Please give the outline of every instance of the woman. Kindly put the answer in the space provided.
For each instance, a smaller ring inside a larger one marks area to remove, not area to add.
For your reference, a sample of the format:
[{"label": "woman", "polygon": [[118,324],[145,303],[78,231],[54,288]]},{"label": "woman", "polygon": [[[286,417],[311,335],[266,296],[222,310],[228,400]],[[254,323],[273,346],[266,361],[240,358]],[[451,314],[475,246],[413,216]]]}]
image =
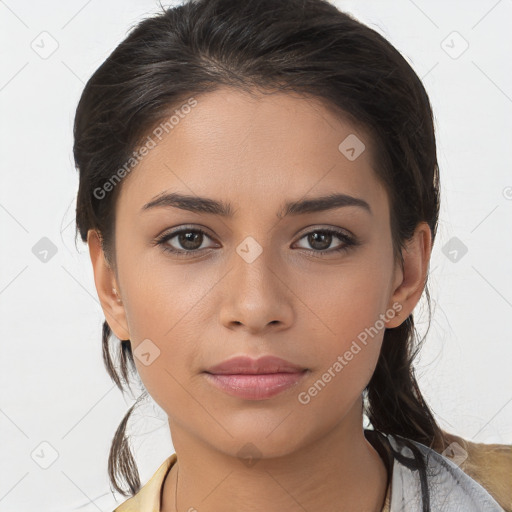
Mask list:
[{"label": "woman", "polygon": [[[198,0],[167,10],[140,23],[92,76],[84,90],[76,113],[74,154],[80,177],[77,206],[77,230],[89,246],[96,287],[105,313],[103,352],[107,370],[122,391],[132,372],[138,374],[148,394],[166,411],[175,453],[166,459],[150,481],[142,488],[125,432],[132,406],[116,433],[109,459],[109,472],[114,488],[130,498],[116,511],[321,510],[374,511],[503,510],[495,499],[461,468],[471,454],[439,428],[417,385],[412,364],[417,347],[412,313],[425,288],[439,213],[438,167],[431,107],[422,83],[398,51],[377,33],[322,0]],[[362,428],[365,414],[373,428]]]}]

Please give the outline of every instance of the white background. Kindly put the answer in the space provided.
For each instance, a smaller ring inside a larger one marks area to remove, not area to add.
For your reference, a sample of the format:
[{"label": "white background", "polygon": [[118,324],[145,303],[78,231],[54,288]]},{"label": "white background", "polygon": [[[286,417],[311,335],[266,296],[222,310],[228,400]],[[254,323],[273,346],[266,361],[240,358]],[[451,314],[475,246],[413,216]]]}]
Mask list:
[{"label": "white background", "polygon": [[[118,504],[110,490],[106,470],[108,451],[115,430],[133,398],[123,397],[105,373],[101,357],[101,325],[103,317],[96,294],[87,247],[79,242],[78,251],[74,247],[74,212],[78,178],[72,159],[72,125],[76,104],[86,81],[137,21],[159,9],[155,1],[88,0],[29,2],[0,1],[0,48],[1,164],[0,217],[2,236],[0,287],[0,388],[0,511],[110,511]],[[441,180],[442,204],[438,235],[433,252],[430,282],[434,308],[432,324],[416,370],[422,389],[443,428],[478,442],[512,443],[512,393],[510,364],[512,360],[512,154],[512,81],[510,64],[512,1],[353,0],[335,3],[384,35],[406,57],[425,84],[435,112]],[[135,449],[143,483],[173,450],[164,412],[151,402],[134,421]],[[46,30],[58,43],[57,51],[44,60],[30,46]],[[31,251],[40,238],[49,237],[58,252],[44,264]],[[442,249],[455,236],[469,249],[456,263],[447,258]],[[48,458],[55,449],[59,458],[47,469],[42,469],[30,456],[34,450]],[[466,51],[454,59],[464,41],[451,32],[456,31],[470,44]],[[417,308],[418,322],[424,317],[424,300]]]}]

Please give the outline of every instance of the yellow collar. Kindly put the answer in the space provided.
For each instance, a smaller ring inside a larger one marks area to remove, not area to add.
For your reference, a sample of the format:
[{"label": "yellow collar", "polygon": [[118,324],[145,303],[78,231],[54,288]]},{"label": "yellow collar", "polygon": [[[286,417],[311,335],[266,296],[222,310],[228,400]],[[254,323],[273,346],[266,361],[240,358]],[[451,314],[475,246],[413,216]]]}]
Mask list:
[{"label": "yellow collar", "polygon": [[162,485],[166,476],[177,459],[176,452],[164,461],[148,482],[132,497],[127,500],[115,509],[114,512],[160,512],[160,500]]}]

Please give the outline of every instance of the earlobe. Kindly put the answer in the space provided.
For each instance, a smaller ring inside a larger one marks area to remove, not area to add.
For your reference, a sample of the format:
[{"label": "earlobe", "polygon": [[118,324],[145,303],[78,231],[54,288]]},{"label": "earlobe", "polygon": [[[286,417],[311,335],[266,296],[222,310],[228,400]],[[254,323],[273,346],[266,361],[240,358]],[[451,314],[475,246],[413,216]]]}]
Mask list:
[{"label": "earlobe", "polygon": [[426,281],[432,246],[430,226],[425,222],[419,223],[412,238],[408,240],[405,248],[402,252],[404,262],[403,269],[398,269],[397,271],[400,278],[397,287],[395,282],[395,288],[389,306],[391,308],[393,304],[399,303],[401,306],[399,318],[397,315],[386,324],[386,328],[393,328],[399,326],[412,312],[420,299],[424,289]]},{"label": "earlobe", "polygon": [[130,339],[124,307],[118,291],[118,287],[113,269],[109,265],[105,256],[101,241],[101,235],[94,229],[89,229],[87,237],[87,243],[92,264],[96,289],[106,320],[116,337],[121,340],[125,340]]}]

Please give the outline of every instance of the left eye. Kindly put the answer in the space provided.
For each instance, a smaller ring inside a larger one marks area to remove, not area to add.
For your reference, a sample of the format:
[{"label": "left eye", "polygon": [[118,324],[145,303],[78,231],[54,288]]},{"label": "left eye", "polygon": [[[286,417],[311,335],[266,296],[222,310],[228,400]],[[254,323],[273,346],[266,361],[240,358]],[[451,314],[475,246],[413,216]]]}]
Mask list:
[{"label": "left eye", "polygon": [[[200,229],[195,228],[193,229],[185,229],[164,235],[157,240],[157,243],[162,245],[163,250],[175,253],[193,252],[204,249],[203,242],[204,237],[210,238],[207,233]],[[173,238],[177,238],[178,242],[181,246],[179,249],[168,244]]]},{"label": "left eye", "polygon": [[[309,245],[313,248],[315,253],[323,254],[329,252],[336,252],[348,249],[350,246],[355,245],[355,240],[344,232],[332,229],[317,229],[302,236],[300,240],[306,238]],[[343,242],[336,247],[329,249],[334,238],[337,238]]]}]

